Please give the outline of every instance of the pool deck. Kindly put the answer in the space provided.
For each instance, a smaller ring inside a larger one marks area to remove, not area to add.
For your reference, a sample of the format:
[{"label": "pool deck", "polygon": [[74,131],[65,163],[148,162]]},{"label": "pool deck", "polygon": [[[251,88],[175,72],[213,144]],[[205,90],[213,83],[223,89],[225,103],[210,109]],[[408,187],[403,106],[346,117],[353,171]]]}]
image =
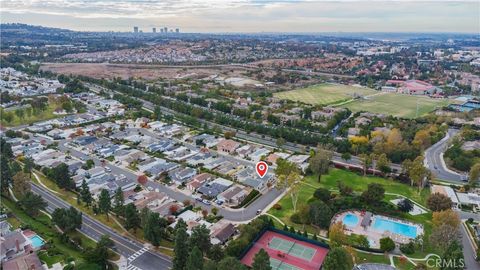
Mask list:
[{"label": "pool deck", "polygon": [[364,227],[360,226],[365,212],[353,210],[351,211],[347,211],[337,214],[333,218],[331,223],[342,222],[346,215],[351,214],[355,214],[358,218],[358,223],[354,226],[349,226],[345,225],[346,230],[346,234],[352,234],[362,235],[366,236],[369,240],[371,248],[380,248],[380,238],[390,237],[394,242],[401,244],[405,244],[411,241],[413,239],[409,237],[388,231],[379,231],[373,228],[372,223],[373,225],[377,217],[395,222],[406,224],[417,228],[417,235],[421,235],[424,233],[423,226],[403,220],[401,220],[381,215],[373,215],[369,226]]}]

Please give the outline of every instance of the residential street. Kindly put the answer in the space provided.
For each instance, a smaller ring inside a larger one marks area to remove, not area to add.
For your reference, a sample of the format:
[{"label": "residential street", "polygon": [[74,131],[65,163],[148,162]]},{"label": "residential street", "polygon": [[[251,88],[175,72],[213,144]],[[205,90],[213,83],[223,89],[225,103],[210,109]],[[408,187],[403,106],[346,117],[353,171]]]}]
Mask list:
[{"label": "residential street", "polygon": [[[171,268],[171,259],[168,257],[159,253],[147,250],[143,244],[137,241],[121,235],[114,231],[110,228],[98,221],[85,214],[84,213],[82,219],[83,223],[80,231],[97,242],[102,235],[109,235],[115,244],[115,250],[121,255],[128,259],[129,263],[128,269],[166,269]],[[57,208],[69,208],[71,205],[60,199],[49,191],[41,186],[32,183],[32,191],[37,194],[41,195],[44,200],[48,203],[47,212],[52,213]]]}]

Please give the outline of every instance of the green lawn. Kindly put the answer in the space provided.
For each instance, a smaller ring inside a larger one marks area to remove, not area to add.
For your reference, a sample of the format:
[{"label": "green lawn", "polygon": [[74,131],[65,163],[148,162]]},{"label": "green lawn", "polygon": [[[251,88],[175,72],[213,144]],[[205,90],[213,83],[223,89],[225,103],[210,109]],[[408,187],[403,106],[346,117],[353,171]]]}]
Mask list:
[{"label": "green lawn", "polygon": [[[53,113],[58,106],[57,104],[53,103],[49,103],[49,104],[46,110],[37,112],[35,114],[33,111],[31,115],[29,115],[25,114],[23,118],[19,118],[14,112],[14,111],[9,112],[13,117],[12,121],[10,122],[6,122],[2,117],[1,122],[2,125],[7,126],[15,126],[35,123],[36,122],[55,118],[60,117],[65,115],[56,115]],[[6,112],[2,111],[1,113],[3,117]]]},{"label": "green lawn", "polygon": [[362,96],[371,95],[378,92],[372,89],[338,84],[319,84],[303,88],[289,91],[274,93],[274,96],[281,99],[286,99],[296,101],[298,101],[309,104],[317,104],[324,105],[333,104],[349,100],[353,98],[355,94]]},{"label": "green lawn", "polygon": [[[309,200],[313,200],[313,194],[316,188],[325,188],[336,191],[337,187],[337,182],[341,181],[353,188],[354,192],[360,193],[367,189],[368,184],[373,183],[378,183],[384,186],[387,193],[393,193],[405,196],[425,206],[427,197],[430,193],[429,189],[424,189],[420,194],[417,188],[388,179],[372,176],[363,176],[349,171],[337,169],[331,169],[328,175],[323,175],[319,183],[315,175],[310,175],[304,178],[300,191],[297,209],[303,204],[307,204]],[[294,212],[290,196],[286,195],[279,202],[282,208],[278,210],[271,208],[268,212],[277,217],[283,222],[287,224],[303,231],[305,227],[299,224],[295,224],[291,222],[290,217]],[[425,214],[414,216],[407,213],[401,215],[401,218],[425,225],[424,226],[426,236],[431,234],[432,226],[431,220],[433,213],[429,212]],[[361,258],[371,262],[383,262],[383,256],[371,255],[359,252],[358,254]],[[436,252],[426,245],[424,252],[417,251],[410,257],[418,258],[422,258],[430,252]],[[305,228],[310,233],[320,233],[319,229],[308,224]],[[399,196],[393,195],[386,195],[384,200],[387,202]]]},{"label": "green lawn", "polygon": [[[379,177],[369,176],[362,176],[345,170],[335,169],[331,169],[328,175],[323,175],[320,184],[316,176],[310,175],[304,178],[300,191],[297,208],[306,203],[313,198],[313,194],[316,188],[322,187],[328,189],[337,190],[337,181],[342,181],[346,184],[352,187],[355,192],[362,192],[367,189],[368,184],[373,183],[377,183],[382,184],[387,192],[403,195],[423,205],[425,205],[428,196],[430,192],[428,189],[424,189],[420,194],[416,188],[395,181]],[[271,208],[268,212],[277,217],[290,226],[294,226],[298,229],[304,229],[303,225],[296,225],[290,221],[290,217],[294,212],[291,198],[287,195],[278,202],[283,207],[279,210]],[[406,213],[404,217],[413,221],[425,224],[427,234],[431,228],[430,223],[431,213],[427,213],[419,216],[412,216]],[[308,232],[313,233],[321,233],[318,229],[312,226],[305,226]],[[386,196],[386,202],[395,197],[393,196]]]},{"label": "green lawn", "polygon": [[419,193],[417,188],[392,180],[384,178],[369,175],[363,176],[349,171],[338,169],[331,169],[328,175],[322,176],[320,183],[317,180],[317,176],[312,175],[305,177],[304,181],[305,185],[315,186],[315,188],[322,187],[329,189],[337,189],[337,183],[341,181],[353,188],[354,191],[358,192],[362,192],[367,189],[368,184],[373,183],[378,183],[383,185],[387,193],[393,193],[403,195],[425,206],[427,197],[430,193],[429,189],[423,189],[421,193]]},{"label": "green lawn", "polygon": [[[442,107],[455,102],[450,99],[435,99],[423,96],[416,96],[392,93],[383,93],[378,95],[372,96],[367,99],[358,99],[340,106],[351,109],[350,110],[355,112],[362,111],[391,115],[404,118],[414,118],[422,116],[434,110],[438,107]],[[418,103],[418,116],[417,113],[417,101]]]},{"label": "green lawn", "polygon": [[359,264],[368,262],[371,263],[379,263],[386,264],[390,265],[390,261],[388,257],[383,254],[375,255],[367,253],[361,252],[357,252],[356,255],[356,263]]},{"label": "green lawn", "polygon": [[[7,198],[2,196],[1,201],[2,205],[9,209],[10,212],[20,221],[23,226],[26,226],[37,233],[48,243],[50,243],[50,249],[54,251],[55,255],[49,256],[45,254],[40,257],[50,264],[63,261],[70,257],[72,257],[81,262],[83,261],[82,256],[82,252],[71,247],[60,240],[59,234],[53,225],[49,217],[44,214],[40,214],[39,216],[34,218],[28,215]],[[95,244],[92,240],[80,234],[77,237],[81,237],[82,245],[83,247],[91,246]]]}]

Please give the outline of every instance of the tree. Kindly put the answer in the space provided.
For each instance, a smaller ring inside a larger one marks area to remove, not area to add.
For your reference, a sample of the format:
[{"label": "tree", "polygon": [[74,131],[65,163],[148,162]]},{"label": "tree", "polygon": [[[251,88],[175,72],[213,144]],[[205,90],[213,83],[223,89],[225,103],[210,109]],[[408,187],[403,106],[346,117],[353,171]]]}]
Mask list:
[{"label": "tree", "polygon": [[8,189],[11,183],[12,179],[11,180],[12,176],[11,170],[9,164],[9,159],[10,161],[13,157],[13,153],[10,144],[5,141],[2,136],[0,139],[1,156],[0,161],[0,170],[1,190],[4,192],[8,191]]},{"label": "tree", "polygon": [[372,161],[372,156],[367,154],[360,154],[359,157],[362,163],[363,170],[363,174],[366,175],[368,170],[372,164],[373,160]]},{"label": "tree", "polygon": [[82,201],[89,207],[91,206],[93,199],[92,195],[88,186],[85,180],[86,179],[84,179],[80,188],[80,194],[79,194],[81,201]]},{"label": "tree", "polygon": [[24,197],[19,201],[22,207],[26,213],[30,216],[37,216],[40,210],[44,210],[48,205],[46,201],[39,195],[33,193],[29,191],[25,193]]},{"label": "tree", "polygon": [[311,158],[310,159],[309,164],[310,168],[314,173],[318,175],[318,182],[320,182],[321,178],[321,176],[327,173],[328,173],[329,168],[331,160],[333,155],[333,150],[332,152],[331,147],[325,147],[319,146],[317,149],[316,154]]},{"label": "tree", "polygon": [[125,223],[125,228],[128,230],[132,229],[136,232],[136,229],[140,227],[140,219],[139,214],[136,207],[133,203],[128,203],[130,204],[127,204],[124,211]]},{"label": "tree", "polygon": [[247,270],[247,267],[244,265],[237,259],[233,257],[226,257],[220,261],[217,265],[217,270]]},{"label": "tree", "polygon": [[144,185],[147,183],[148,179],[149,178],[145,175],[140,175],[139,177],[138,175],[137,181],[139,184]]},{"label": "tree", "polygon": [[287,194],[291,197],[294,213],[296,210],[297,203],[298,201],[299,183],[302,179],[298,168],[294,163],[287,161],[283,159],[277,159],[277,167],[275,170],[277,177],[277,188],[280,189],[287,190]]},{"label": "tree", "polygon": [[333,215],[332,211],[328,205],[321,201],[314,201],[309,205],[310,213],[310,222],[322,228],[328,228],[331,219]]},{"label": "tree", "polygon": [[34,162],[32,158],[30,157],[28,157],[24,159],[24,167],[23,171],[26,173],[28,173],[31,178],[32,176],[32,171],[34,167]]},{"label": "tree", "polygon": [[351,270],[353,267],[353,263],[352,258],[348,252],[342,247],[333,247],[327,255],[324,262],[322,269],[327,270]]},{"label": "tree", "polygon": [[108,259],[109,254],[108,253],[108,248],[113,246],[113,241],[107,235],[103,235],[100,240],[96,245],[95,248],[90,248],[85,251],[84,256],[85,260],[95,265],[97,265],[101,266],[101,269],[110,269]]},{"label": "tree", "polygon": [[85,164],[85,169],[88,169],[86,170],[93,168],[95,164],[93,160],[92,159],[88,159]]},{"label": "tree", "polygon": [[272,268],[270,264],[270,257],[266,251],[262,248],[255,254],[252,265],[252,269],[255,270],[271,270]]},{"label": "tree", "polygon": [[429,239],[431,244],[439,249],[443,250],[447,248],[452,242],[458,240],[460,236],[460,234],[458,228],[453,227],[447,224],[443,224],[443,225],[436,227],[433,228]]},{"label": "tree", "polygon": [[342,153],[341,158],[346,161],[349,161],[351,158],[351,154],[348,152],[344,152],[346,153]]},{"label": "tree", "polygon": [[331,193],[328,189],[322,188],[317,188],[314,193],[314,197],[322,201],[327,202],[331,199]]},{"label": "tree", "polygon": [[148,213],[144,227],[144,232],[145,238],[151,242],[153,246],[159,246],[162,238],[166,236],[166,234],[165,230],[168,224],[167,220],[164,219],[160,217],[159,213],[155,213],[149,212]]},{"label": "tree", "polygon": [[59,208],[55,209],[53,213],[52,214],[52,221],[65,232],[71,232],[77,229],[81,228],[82,222],[82,213],[78,211],[75,208],[71,207],[69,209]]},{"label": "tree", "polygon": [[180,219],[175,227],[174,247],[173,268],[171,269],[177,270],[181,270],[185,269],[186,263],[188,256],[188,235],[186,231],[186,225],[184,221]]},{"label": "tree", "polygon": [[464,260],[464,255],[462,249],[462,245],[458,242],[460,241],[452,241],[454,242],[450,243],[444,251],[441,257],[444,262],[455,262],[453,263],[446,263],[439,269],[446,270],[458,270],[465,269]]},{"label": "tree", "polygon": [[378,156],[378,158],[376,164],[377,169],[384,173],[389,173],[391,169],[390,170],[389,164],[390,166],[390,161],[385,153],[383,153]]},{"label": "tree", "polygon": [[69,172],[68,167],[65,163],[62,163],[53,169],[52,175],[54,176],[54,179],[57,184],[60,188],[67,189],[72,189],[76,186],[72,179]]},{"label": "tree", "polygon": [[[124,196],[121,187],[118,187],[116,191],[115,192],[113,200],[113,211],[118,215],[123,212],[124,204]],[[146,209],[148,209],[147,207]]]},{"label": "tree", "polygon": [[208,258],[212,260],[217,262],[219,261],[224,257],[224,253],[223,249],[220,244],[214,244],[216,245],[212,245],[208,253],[207,254]]},{"label": "tree", "polygon": [[28,191],[29,193],[31,188],[30,183],[30,179],[28,175],[23,172],[19,172],[14,175],[12,179],[13,181],[13,191],[15,195],[20,195],[20,197],[23,197]]},{"label": "tree", "polygon": [[460,226],[461,222],[460,218],[457,212],[456,212],[451,209],[441,211],[437,212],[433,212],[432,217],[432,223],[434,227],[439,227],[443,225],[448,225],[454,228],[458,228]]},{"label": "tree", "polygon": [[385,252],[389,252],[394,250],[395,249],[395,245],[394,241],[390,238],[389,237],[385,237],[380,239],[380,249]]},{"label": "tree", "polygon": [[444,210],[451,209],[452,205],[452,203],[451,199],[447,196],[443,194],[439,193],[433,193],[432,195],[431,193],[427,199],[427,207],[433,211],[440,211]]},{"label": "tree", "polygon": [[188,257],[187,262],[186,260],[186,265],[185,269],[188,270],[203,270],[203,258],[202,253],[198,247],[196,246],[194,246]]},{"label": "tree", "polygon": [[337,223],[333,223],[330,227],[328,236],[330,240],[330,244],[332,247],[341,246],[347,243],[347,236],[345,233],[345,225],[341,222],[335,222]]},{"label": "tree", "polygon": [[318,181],[319,183],[321,179],[324,174],[328,173],[328,170],[333,156],[333,152],[330,147],[324,147],[318,146],[317,151],[314,156],[310,159],[309,163],[310,167],[311,170],[318,175]]},{"label": "tree", "polygon": [[376,205],[380,203],[384,198],[384,196],[385,190],[381,184],[375,183],[370,183],[367,188],[367,190],[363,192],[361,196],[362,198],[366,203]]},{"label": "tree", "polygon": [[276,142],[277,147],[282,148],[282,146],[286,143],[285,139],[284,139],[280,137],[280,138],[277,139]]},{"label": "tree", "polygon": [[211,246],[210,237],[210,231],[203,223],[202,225],[194,227],[190,236],[190,239],[189,244],[191,248],[196,247],[200,248],[203,254],[207,254]]},{"label": "tree", "polygon": [[479,180],[480,176],[480,163],[475,163],[471,168],[469,174],[469,183],[473,186],[477,184]]},{"label": "tree", "polygon": [[413,210],[414,206],[412,202],[408,199],[407,198],[400,200],[397,204],[398,209],[403,212],[407,213]]},{"label": "tree", "polygon": [[424,181],[429,175],[430,171],[426,168],[425,168],[423,160],[423,156],[419,156],[413,161],[408,164],[406,164],[407,173],[411,181],[411,186],[417,185],[419,189],[419,193],[420,192],[424,185],[425,181]]},{"label": "tree", "polygon": [[111,209],[111,200],[109,192],[105,189],[102,189],[100,194],[99,197],[99,201],[98,205],[100,212],[100,213],[104,213],[107,217],[107,221],[109,218],[109,212]]}]

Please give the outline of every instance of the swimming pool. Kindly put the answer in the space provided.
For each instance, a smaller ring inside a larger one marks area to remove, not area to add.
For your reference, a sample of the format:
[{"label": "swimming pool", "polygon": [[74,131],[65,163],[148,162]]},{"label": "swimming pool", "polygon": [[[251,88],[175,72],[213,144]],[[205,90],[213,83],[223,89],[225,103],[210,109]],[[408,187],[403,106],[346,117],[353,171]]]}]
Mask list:
[{"label": "swimming pool", "polygon": [[33,235],[35,236],[30,237],[30,239],[32,243],[33,248],[38,248],[42,247],[45,243],[43,239],[37,235]]},{"label": "swimming pool", "polygon": [[416,238],[417,236],[417,227],[410,225],[385,219],[384,218],[376,217],[374,222],[372,226],[376,230],[383,232],[385,231],[389,231],[393,233],[405,236],[411,238]]},{"label": "swimming pool", "polygon": [[349,227],[354,227],[358,224],[359,220],[359,219],[355,214],[351,214],[350,213],[346,214],[342,221],[344,225],[348,226]]}]

